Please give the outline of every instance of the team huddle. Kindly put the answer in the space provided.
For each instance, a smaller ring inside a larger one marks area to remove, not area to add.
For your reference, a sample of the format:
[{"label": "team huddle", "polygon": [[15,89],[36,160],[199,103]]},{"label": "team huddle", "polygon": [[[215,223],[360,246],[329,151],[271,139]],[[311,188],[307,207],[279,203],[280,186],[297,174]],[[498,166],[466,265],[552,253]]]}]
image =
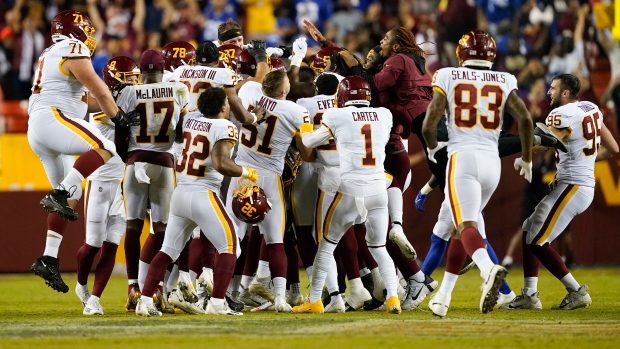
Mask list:
[{"label": "team huddle", "polygon": [[[550,243],[592,202],[594,191],[594,162],[618,154],[618,146],[602,121],[602,114],[595,104],[578,101],[579,80],[568,73],[554,78],[548,93],[553,111],[535,130],[530,114],[518,95],[516,78],[508,73],[491,71],[496,49],[494,39],[480,29],[464,34],[456,50],[460,67],[439,69],[432,78],[425,68],[424,54],[408,29],[397,27],[387,32],[383,40],[362,60],[329,42],[308,20],[304,24],[322,49],[310,49],[302,37],[290,47],[269,48],[260,40],[245,46],[239,25],[231,20],[220,25],[218,42],[203,42],[196,48],[186,42],[171,42],[160,50],[146,49],[138,63],[126,56],[109,59],[99,79],[89,59],[96,47],[91,20],[79,11],[64,11],[52,20],[52,45],[41,53],[29,103],[28,142],[41,160],[53,188],[40,203],[48,211],[46,249],[30,268],[53,289],[65,293],[69,290],[58,270],[58,251],[68,222],[77,220],[76,204],[84,196],[85,242],[78,252],[78,278],[75,291],[83,305],[83,315],[104,315],[100,299],[111,275],[117,250],[123,236],[128,282],[126,310],[146,317],[181,311],[191,314],[242,315],[243,311],[314,313],[383,309],[392,315],[417,308],[432,292],[429,307],[435,316],[446,316],[457,277],[477,265],[483,282],[479,308],[483,314],[495,309],[542,309],[537,287],[540,262],[567,287],[568,295],[552,309],[578,309],[592,304],[587,286],[577,282]],[[524,286],[518,297],[505,281],[506,269],[500,266],[487,237],[482,212],[501,179],[500,157],[520,153],[514,167],[531,182],[533,148],[554,146],[559,164],[553,190],[523,224]],[[411,179],[407,138],[414,133],[423,144],[433,176],[417,197],[422,198],[438,185],[445,195],[422,267],[416,261],[417,253],[402,230],[403,195]],[[519,135],[500,135],[505,112],[519,122]],[[431,277],[447,250],[447,265],[441,285]],[[310,280],[309,296],[301,293],[298,259]],[[92,293],[87,279],[99,252]],[[147,218],[151,233],[141,247],[140,238]],[[279,58],[290,56],[290,68]],[[467,256],[474,261],[464,268]],[[82,180],[88,181],[82,194]]]}]

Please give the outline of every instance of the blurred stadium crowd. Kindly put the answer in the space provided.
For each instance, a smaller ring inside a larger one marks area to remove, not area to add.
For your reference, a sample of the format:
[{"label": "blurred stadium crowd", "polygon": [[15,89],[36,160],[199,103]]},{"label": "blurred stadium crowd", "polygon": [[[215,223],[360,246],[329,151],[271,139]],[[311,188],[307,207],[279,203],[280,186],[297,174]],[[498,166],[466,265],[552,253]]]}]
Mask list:
[{"label": "blurred stadium crowd", "polygon": [[[266,39],[268,46],[289,45],[299,36],[307,36],[310,46],[319,47],[303,29],[303,19],[310,19],[328,37],[339,45],[363,57],[369,49],[376,45],[388,28],[399,25],[412,29],[418,42],[427,54],[427,68],[432,73],[441,67],[456,66],[455,47],[462,34],[476,28],[486,30],[497,40],[498,56],[494,69],[509,72],[517,76],[522,97],[535,120],[542,118],[551,110],[545,95],[551,77],[561,73],[573,73],[582,79],[581,99],[595,102],[618,115],[620,108],[620,43],[612,40],[611,33],[613,22],[613,1],[606,0],[486,0],[169,0],[4,0],[0,5],[0,81],[5,100],[23,100],[29,97],[35,63],[41,51],[49,45],[49,21],[59,11],[73,9],[85,12],[93,21],[99,43],[92,62],[99,73],[106,61],[114,56],[127,55],[136,58],[147,48],[160,48],[168,42],[179,40],[191,42],[195,45],[204,40],[217,40],[217,25],[231,18],[242,23],[246,43],[253,39]],[[599,80],[592,73],[601,73],[605,80]]]}]

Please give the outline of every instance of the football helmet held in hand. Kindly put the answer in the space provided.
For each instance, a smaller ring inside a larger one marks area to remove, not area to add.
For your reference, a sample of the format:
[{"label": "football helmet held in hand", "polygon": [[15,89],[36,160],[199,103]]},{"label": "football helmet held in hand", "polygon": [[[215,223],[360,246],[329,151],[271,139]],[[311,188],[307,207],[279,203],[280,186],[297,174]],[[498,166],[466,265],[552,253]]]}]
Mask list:
[{"label": "football helmet held in hand", "polygon": [[302,161],[301,156],[297,150],[290,147],[285,156],[285,164],[283,172],[281,177],[285,188],[289,187],[293,182],[301,165],[302,165]]},{"label": "football helmet held in hand", "polygon": [[239,189],[233,190],[232,201],[232,208],[236,217],[242,221],[251,224],[257,224],[264,220],[265,216],[271,208],[271,204],[264,193],[263,189],[248,180],[239,179]]}]

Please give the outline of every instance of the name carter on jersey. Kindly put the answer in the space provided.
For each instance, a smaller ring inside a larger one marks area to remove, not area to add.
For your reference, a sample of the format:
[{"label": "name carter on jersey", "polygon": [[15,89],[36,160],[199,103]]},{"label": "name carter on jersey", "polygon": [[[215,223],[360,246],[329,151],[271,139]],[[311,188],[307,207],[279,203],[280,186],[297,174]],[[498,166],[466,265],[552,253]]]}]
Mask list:
[{"label": "name carter on jersey", "polygon": [[356,121],[378,121],[378,116],[376,112],[352,112],[353,120]]},{"label": "name carter on jersey", "polygon": [[482,73],[480,81],[485,82],[492,82],[505,83],[505,79],[503,74],[501,74],[490,72],[482,72],[459,70],[455,70],[451,72],[452,74],[452,80],[463,80],[478,81],[479,77],[477,73]]},{"label": "name carter on jersey", "polygon": [[173,87],[165,87],[163,88],[138,89],[135,90],[136,94],[136,99],[150,99],[169,98],[173,98]]}]

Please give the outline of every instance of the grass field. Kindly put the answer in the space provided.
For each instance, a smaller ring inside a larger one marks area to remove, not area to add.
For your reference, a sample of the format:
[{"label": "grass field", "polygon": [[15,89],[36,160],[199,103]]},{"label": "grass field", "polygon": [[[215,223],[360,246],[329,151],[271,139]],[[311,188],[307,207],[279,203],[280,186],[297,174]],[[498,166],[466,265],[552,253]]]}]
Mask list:
[{"label": "grass field", "polygon": [[[419,309],[399,315],[389,315],[379,311],[316,315],[306,314],[246,313],[241,317],[225,317],[179,314],[147,319],[139,318],[132,313],[125,313],[123,307],[126,289],[125,277],[113,277],[102,298],[105,316],[83,317],[81,304],[73,292],[76,277],[64,276],[71,289],[66,295],[53,292],[41,279],[28,275],[0,275],[0,348],[101,348],[120,347],[143,348],[180,348],[187,347],[230,348],[375,348],[416,347],[433,348],[543,348],[547,349],[584,348],[620,348],[620,269],[581,269],[573,272],[578,281],[589,285],[593,303],[590,308],[571,311],[551,311],[550,306],[560,302],[566,293],[561,284],[547,272],[541,272],[539,285],[544,311],[515,311],[499,310],[483,315],[478,309],[480,279],[475,271],[461,277],[454,292],[449,313],[445,319],[433,317],[424,301]],[[518,293],[523,281],[521,271],[515,268],[508,276],[508,280]],[[435,275],[440,279],[443,272],[437,271]]]}]

